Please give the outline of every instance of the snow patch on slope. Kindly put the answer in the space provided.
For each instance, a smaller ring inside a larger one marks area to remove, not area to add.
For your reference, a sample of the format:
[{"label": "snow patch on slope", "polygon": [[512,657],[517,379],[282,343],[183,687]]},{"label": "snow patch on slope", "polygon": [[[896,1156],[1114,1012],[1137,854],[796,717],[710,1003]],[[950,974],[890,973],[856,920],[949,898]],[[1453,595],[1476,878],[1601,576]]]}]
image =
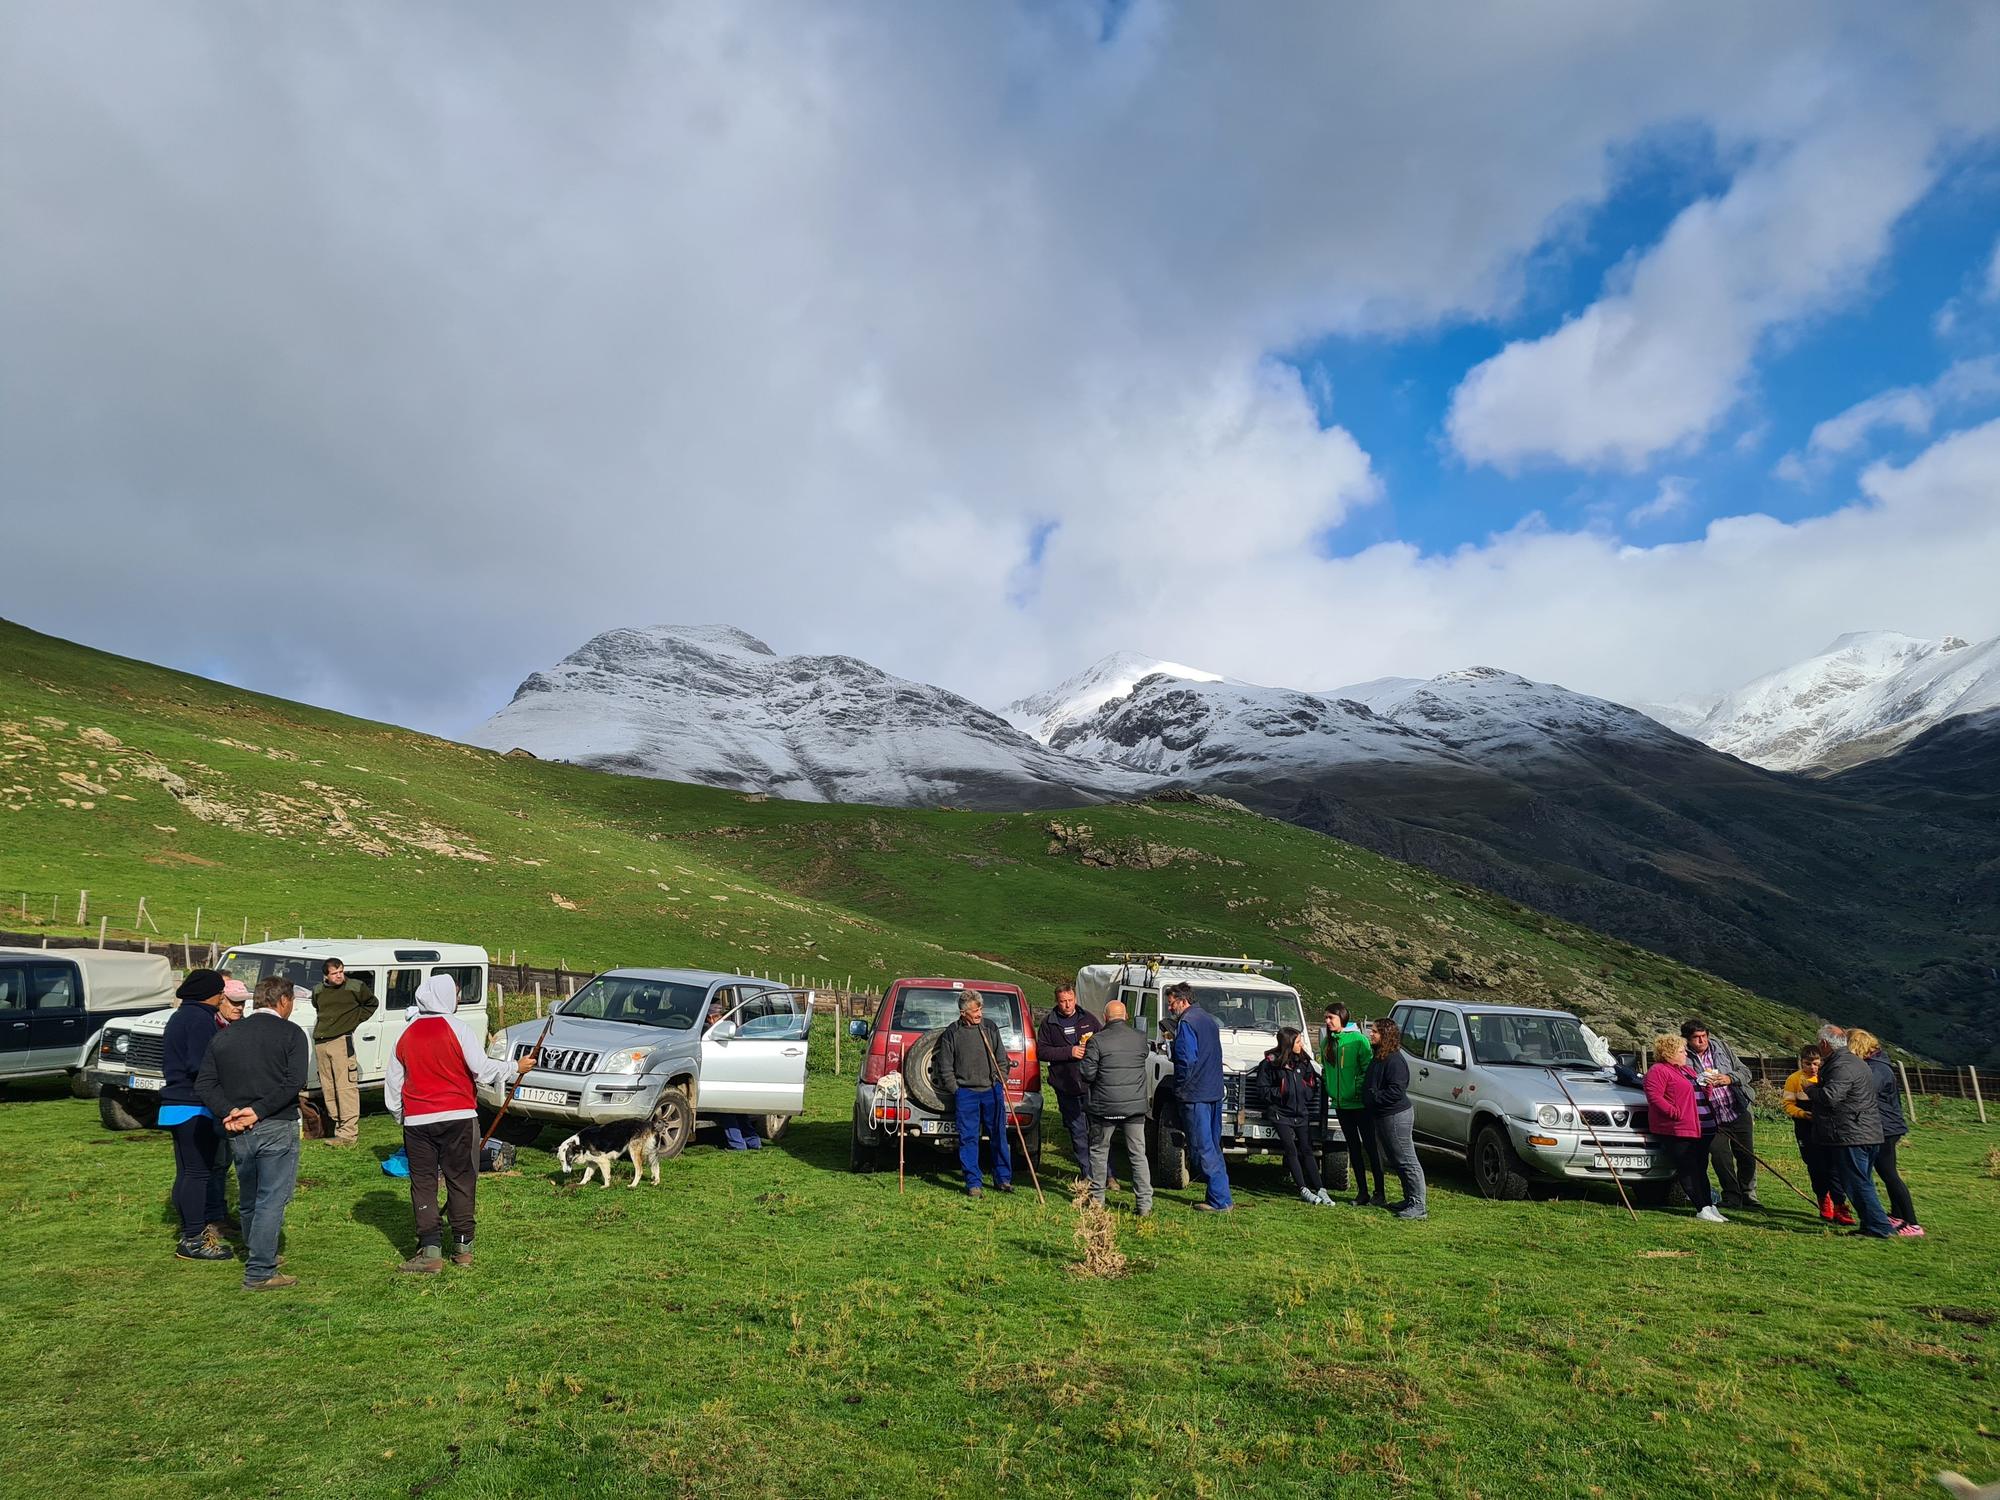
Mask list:
[{"label": "snow patch on slope", "polygon": [[1107,703],[1127,697],[1141,680],[1154,676],[1197,682],[1222,682],[1218,674],[1125,651],[1110,654],[1055,687],[1012,702],[1001,711],[1004,718],[1023,733],[1047,746],[1064,727],[1094,714]]}]

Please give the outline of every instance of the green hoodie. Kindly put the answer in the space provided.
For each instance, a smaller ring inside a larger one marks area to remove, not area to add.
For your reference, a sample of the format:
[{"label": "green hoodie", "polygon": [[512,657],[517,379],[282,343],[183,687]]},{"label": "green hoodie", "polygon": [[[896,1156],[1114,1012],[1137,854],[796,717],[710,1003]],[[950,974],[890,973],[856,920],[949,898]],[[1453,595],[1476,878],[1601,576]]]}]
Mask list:
[{"label": "green hoodie", "polygon": [[1323,1061],[1329,1101],[1335,1110],[1357,1110],[1365,1107],[1362,1087],[1363,1079],[1373,1057],[1373,1049],[1365,1032],[1350,1025],[1326,1040]]}]

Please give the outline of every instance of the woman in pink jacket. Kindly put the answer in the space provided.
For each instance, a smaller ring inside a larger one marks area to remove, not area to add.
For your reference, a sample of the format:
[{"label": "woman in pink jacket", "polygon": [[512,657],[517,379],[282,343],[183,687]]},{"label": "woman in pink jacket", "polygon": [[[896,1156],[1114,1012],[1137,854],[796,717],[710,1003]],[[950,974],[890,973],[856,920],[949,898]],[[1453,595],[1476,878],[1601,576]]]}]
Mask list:
[{"label": "woman in pink jacket", "polygon": [[1648,1105],[1648,1132],[1657,1139],[1657,1149],[1673,1162],[1677,1176],[1698,1219],[1714,1223],[1726,1222],[1714,1205],[1708,1180],[1707,1157],[1701,1132],[1693,1075],[1687,1069],[1687,1043],[1678,1033],[1663,1033],[1654,1038],[1655,1060],[1644,1078]]}]

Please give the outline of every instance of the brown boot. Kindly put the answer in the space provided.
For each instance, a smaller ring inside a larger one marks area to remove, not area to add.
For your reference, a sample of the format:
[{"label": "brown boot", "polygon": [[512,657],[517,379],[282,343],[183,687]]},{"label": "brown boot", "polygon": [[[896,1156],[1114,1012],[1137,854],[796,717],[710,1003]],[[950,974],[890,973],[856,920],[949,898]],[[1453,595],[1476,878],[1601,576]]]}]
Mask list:
[{"label": "brown boot", "polygon": [[451,1258],[454,1265],[463,1268],[469,1268],[473,1263],[472,1241],[468,1240],[456,1240]]},{"label": "brown boot", "polygon": [[298,1278],[289,1275],[276,1274],[264,1280],[257,1282],[244,1282],[245,1290],[256,1291],[264,1291],[288,1288],[298,1284]]},{"label": "brown boot", "polygon": [[403,1273],[426,1274],[436,1274],[442,1271],[443,1261],[440,1246],[422,1246],[414,1257],[398,1265],[396,1269]]}]

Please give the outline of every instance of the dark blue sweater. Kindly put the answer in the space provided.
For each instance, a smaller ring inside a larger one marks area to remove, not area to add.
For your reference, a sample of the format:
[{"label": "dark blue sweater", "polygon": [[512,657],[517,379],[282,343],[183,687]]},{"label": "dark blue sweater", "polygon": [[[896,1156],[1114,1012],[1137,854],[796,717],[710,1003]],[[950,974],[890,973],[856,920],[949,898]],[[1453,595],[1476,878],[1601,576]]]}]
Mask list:
[{"label": "dark blue sweater", "polygon": [[1364,1079],[1364,1095],[1369,1109],[1379,1118],[1395,1115],[1413,1108],[1408,1092],[1409,1066],[1401,1049],[1393,1052],[1375,1054]]},{"label": "dark blue sweater", "polygon": [[188,1001],[178,1006],[168,1020],[163,1035],[162,1070],[166,1083],[160,1095],[162,1104],[199,1105],[201,1101],[195,1091],[195,1080],[208,1048],[221,1028],[218,1007]]}]

